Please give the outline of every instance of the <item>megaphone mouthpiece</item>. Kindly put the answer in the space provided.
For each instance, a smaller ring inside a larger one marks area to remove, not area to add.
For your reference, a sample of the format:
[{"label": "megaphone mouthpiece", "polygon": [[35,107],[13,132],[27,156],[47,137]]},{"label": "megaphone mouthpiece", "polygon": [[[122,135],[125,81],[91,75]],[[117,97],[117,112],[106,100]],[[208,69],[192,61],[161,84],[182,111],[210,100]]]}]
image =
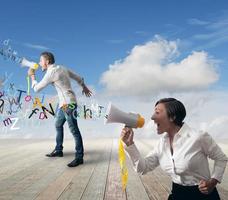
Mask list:
[{"label": "megaphone mouthpiece", "polygon": [[39,66],[37,63],[30,61],[25,58],[22,58],[21,65],[23,67],[27,67],[31,68],[35,70],[37,70]]}]

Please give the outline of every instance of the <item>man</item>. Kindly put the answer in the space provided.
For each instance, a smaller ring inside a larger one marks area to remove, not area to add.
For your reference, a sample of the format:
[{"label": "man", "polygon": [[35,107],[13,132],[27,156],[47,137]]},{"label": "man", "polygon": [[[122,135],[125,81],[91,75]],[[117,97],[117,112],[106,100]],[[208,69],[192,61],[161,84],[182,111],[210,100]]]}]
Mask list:
[{"label": "man", "polygon": [[83,163],[84,150],[83,145],[81,134],[79,130],[75,113],[77,108],[77,103],[75,94],[72,89],[70,79],[76,80],[80,86],[81,84],[83,94],[89,97],[93,94],[87,87],[84,82],[84,79],[78,75],[62,66],[55,64],[55,60],[53,54],[49,52],[43,52],[40,57],[39,65],[42,67],[42,71],[47,71],[43,78],[39,83],[36,81],[35,74],[35,70],[31,68],[27,71],[32,80],[32,87],[36,93],[38,92],[47,86],[47,85],[52,84],[55,88],[58,94],[59,102],[59,108],[56,117],[55,125],[57,134],[56,137],[56,146],[53,152],[45,156],[52,157],[63,157],[63,140],[64,136],[63,125],[67,121],[70,130],[74,138],[75,142],[75,151],[76,151],[74,160],[67,165],[70,167],[75,167]]}]

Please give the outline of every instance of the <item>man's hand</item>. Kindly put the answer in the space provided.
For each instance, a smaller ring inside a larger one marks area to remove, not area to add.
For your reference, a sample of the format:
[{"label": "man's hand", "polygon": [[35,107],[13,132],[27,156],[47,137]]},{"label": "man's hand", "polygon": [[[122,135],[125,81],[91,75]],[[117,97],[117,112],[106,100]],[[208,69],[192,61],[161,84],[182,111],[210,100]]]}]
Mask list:
[{"label": "man's hand", "polygon": [[92,92],[90,91],[86,85],[81,86],[83,87],[82,94],[85,94],[86,96],[87,97],[91,97],[92,96]]},{"label": "man's hand", "polygon": [[30,76],[30,77],[35,75],[35,70],[31,68],[29,68],[28,72],[28,76]]},{"label": "man's hand", "polygon": [[201,180],[199,184],[199,189],[201,193],[206,194],[210,194],[216,186],[216,185],[218,182],[217,180],[212,178],[213,179],[207,180],[209,181]]}]

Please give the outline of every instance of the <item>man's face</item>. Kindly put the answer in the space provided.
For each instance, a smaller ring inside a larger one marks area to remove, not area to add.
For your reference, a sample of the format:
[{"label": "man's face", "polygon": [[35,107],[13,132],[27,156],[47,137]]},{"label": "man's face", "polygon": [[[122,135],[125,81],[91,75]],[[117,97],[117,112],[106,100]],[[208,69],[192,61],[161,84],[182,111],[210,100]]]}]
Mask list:
[{"label": "man's face", "polygon": [[40,60],[39,65],[42,67],[42,71],[45,71],[47,69],[49,62],[44,56],[40,56]]}]

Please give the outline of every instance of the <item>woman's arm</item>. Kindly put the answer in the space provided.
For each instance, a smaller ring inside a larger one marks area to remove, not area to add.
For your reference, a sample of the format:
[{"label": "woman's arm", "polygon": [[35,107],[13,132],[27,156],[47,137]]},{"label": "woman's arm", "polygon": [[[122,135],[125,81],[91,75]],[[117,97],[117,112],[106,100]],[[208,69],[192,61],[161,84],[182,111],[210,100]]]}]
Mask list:
[{"label": "woman's arm", "polygon": [[208,133],[203,133],[200,139],[201,145],[203,151],[210,159],[214,160],[214,166],[211,177],[212,179],[216,179],[220,184],[225,170],[228,159],[226,155],[223,153],[221,149],[216,143],[213,139]]},{"label": "woman's arm", "polygon": [[159,164],[158,155],[158,147],[155,147],[153,151],[150,153],[144,158],[142,157],[135,144],[134,145],[133,137],[134,133],[132,129],[128,128],[124,128],[122,131],[121,136],[122,141],[125,143],[125,150],[128,154],[131,160],[132,160],[133,166],[136,172],[143,174],[145,174],[150,171],[154,170]]}]

